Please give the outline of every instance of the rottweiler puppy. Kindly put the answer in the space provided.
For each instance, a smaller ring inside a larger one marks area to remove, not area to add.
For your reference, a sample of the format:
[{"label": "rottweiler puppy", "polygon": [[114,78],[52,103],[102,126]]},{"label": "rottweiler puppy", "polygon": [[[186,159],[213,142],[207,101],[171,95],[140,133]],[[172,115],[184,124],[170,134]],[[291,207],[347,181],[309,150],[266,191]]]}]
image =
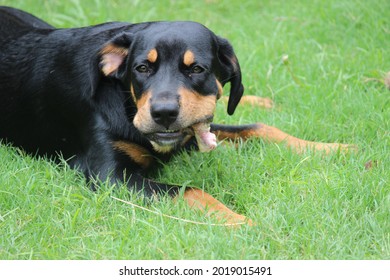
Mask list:
[{"label": "rottweiler puppy", "polygon": [[[233,114],[243,95],[240,66],[231,44],[202,25],[194,22],[150,22],[134,24],[115,22],[80,28],[58,29],[25,12],[8,7],[0,7],[0,139],[19,147],[32,154],[50,156],[62,155],[72,167],[84,172],[86,179],[94,182],[108,179],[115,183],[120,182],[137,191],[142,191],[147,197],[165,193],[177,198],[181,186],[160,183],[143,177],[146,171],[156,167],[156,162],[165,162],[180,150],[192,148],[207,151],[214,149],[218,140],[257,137],[272,141],[283,142],[300,152],[308,147],[329,151],[335,148],[348,148],[339,144],[327,144],[310,142],[293,137],[275,128],[262,124],[238,126],[217,125],[212,123],[217,100],[222,96],[224,84],[230,83],[230,93],[226,112]],[[214,215],[228,224],[251,223],[246,217],[233,212],[216,199],[199,189],[187,187],[181,196],[189,205]]]}]

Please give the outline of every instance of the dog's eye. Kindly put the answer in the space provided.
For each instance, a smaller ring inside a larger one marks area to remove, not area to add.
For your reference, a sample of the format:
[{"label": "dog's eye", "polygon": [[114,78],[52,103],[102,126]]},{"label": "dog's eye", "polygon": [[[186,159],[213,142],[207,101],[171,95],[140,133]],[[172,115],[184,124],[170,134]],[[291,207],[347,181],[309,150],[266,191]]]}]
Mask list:
[{"label": "dog's eye", "polygon": [[146,65],[140,65],[138,66],[134,69],[140,73],[148,73],[149,71],[149,67]]},{"label": "dog's eye", "polygon": [[191,73],[198,74],[203,72],[204,70],[205,69],[200,66],[196,65],[191,68]]}]

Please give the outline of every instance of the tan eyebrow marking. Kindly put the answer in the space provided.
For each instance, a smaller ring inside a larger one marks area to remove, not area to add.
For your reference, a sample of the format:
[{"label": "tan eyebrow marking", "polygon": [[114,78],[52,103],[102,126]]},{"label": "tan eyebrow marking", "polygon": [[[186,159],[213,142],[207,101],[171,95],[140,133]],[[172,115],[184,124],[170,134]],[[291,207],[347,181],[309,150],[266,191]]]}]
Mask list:
[{"label": "tan eyebrow marking", "polygon": [[150,50],[147,55],[147,60],[152,63],[155,63],[157,61],[158,55],[157,50],[154,48]]},{"label": "tan eyebrow marking", "polygon": [[188,50],[184,53],[183,62],[186,66],[189,66],[195,62],[195,57],[193,52],[189,50]]}]

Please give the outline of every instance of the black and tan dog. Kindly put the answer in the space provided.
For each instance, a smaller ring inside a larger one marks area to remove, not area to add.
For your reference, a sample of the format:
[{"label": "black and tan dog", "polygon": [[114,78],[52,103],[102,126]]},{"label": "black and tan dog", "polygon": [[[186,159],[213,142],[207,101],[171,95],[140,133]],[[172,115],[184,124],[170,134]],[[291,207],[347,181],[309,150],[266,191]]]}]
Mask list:
[{"label": "black and tan dog", "polygon": [[[192,147],[210,150],[216,146],[215,134],[219,140],[258,137],[271,141],[282,142],[299,151],[309,148],[328,151],[348,146],[310,142],[295,138],[275,128],[261,124],[234,126],[211,124],[211,133],[208,129],[213,118],[217,100],[221,97],[223,85],[231,83],[227,112],[232,115],[243,94],[239,63],[228,41],[216,35],[200,24],[192,22],[156,22],[133,24],[117,22],[82,28],[57,29],[29,14],[12,8],[2,7],[0,11],[0,139],[38,155],[56,156],[61,153],[71,166],[82,171],[87,179],[110,180],[127,184],[130,189],[141,190],[148,196],[163,193],[178,197],[180,186],[163,184],[144,178],[142,174],[154,166],[155,161],[165,161],[178,151]],[[245,217],[235,213],[206,193],[196,188],[185,188],[183,198],[190,206],[201,209],[229,223],[251,222]],[[248,97],[246,101],[252,101],[254,97]]]}]

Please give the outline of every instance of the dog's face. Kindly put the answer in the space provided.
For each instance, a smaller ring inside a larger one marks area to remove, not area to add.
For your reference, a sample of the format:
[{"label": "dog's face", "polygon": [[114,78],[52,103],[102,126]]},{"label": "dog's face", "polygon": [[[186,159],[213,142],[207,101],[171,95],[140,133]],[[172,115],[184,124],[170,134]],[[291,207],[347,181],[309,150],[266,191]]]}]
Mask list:
[{"label": "dog's face", "polygon": [[228,113],[232,114],[243,93],[240,68],[238,62],[231,46],[226,40],[216,36],[209,30],[200,24],[191,22],[158,22],[147,24],[137,31],[120,35],[107,44],[101,51],[101,65],[104,75],[115,77],[127,84],[131,97],[137,108],[137,112],[133,120],[135,127],[147,137],[158,151],[168,151],[177,145],[183,142],[184,138],[192,133],[191,125],[211,122],[213,118],[217,99],[222,95],[222,88],[225,83],[231,82],[231,90],[228,107]]}]

